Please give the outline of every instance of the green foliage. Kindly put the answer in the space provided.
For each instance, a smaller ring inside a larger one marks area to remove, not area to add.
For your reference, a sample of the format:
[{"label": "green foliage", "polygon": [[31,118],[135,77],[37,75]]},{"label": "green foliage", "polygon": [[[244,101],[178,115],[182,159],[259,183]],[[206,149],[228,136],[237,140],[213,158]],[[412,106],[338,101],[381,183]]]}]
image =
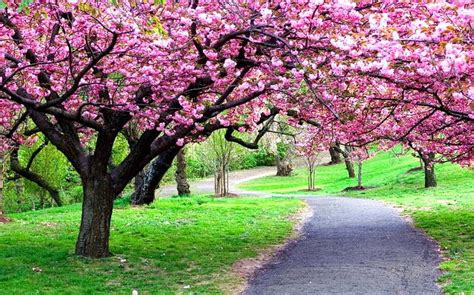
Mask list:
[{"label": "green foliage", "polygon": [[[83,192],[79,175],[74,170],[64,155],[60,152],[50,143],[37,155],[31,167],[31,171],[36,173],[41,176],[49,183],[59,191],[64,204],[71,204],[81,202]],[[49,207],[55,205],[47,192],[34,183],[22,178],[15,180],[6,182],[4,203],[6,212],[20,212],[35,209],[40,209],[41,200],[44,200],[43,207]],[[118,165],[127,155],[129,151],[128,143],[123,136],[119,136],[114,144],[111,165]],[[44,141],[41,137],[37,143],[29,147],[23,145],[19,151],[19,162],[25,168],[31,156]],[[87,147],[92,150],[96,140],[92,140]]]},{"label": "green foliage", "polygon": [[277,144],[277,152],[280,158],[285,158],[288,152],[289,148],[289,146],[287,144],[280,142],[278,143]]},{"label": "green foliage", "polygon": [[20,9],[24,9],[28,6],[34,2],[34,0],[22,0],[20,5]]},{"label": "green foliage", "polygon": [[3,203],[4,209],[7,213],[14,212],[21,212],[30,210],[34,207],[38,207],[38,198],[34,196],[22,193],[21,188],[18,184],[11,181],[7,181],[4,188],[3,192],[4,196]]},{"label": "green foliage", "polygon": [[[316,185],[322,189],[317,195],[342,195],[375,199],[389,202],[405,208],[405,213],[412,216],[416,225],[424,230],[432,237],[439,242],[444,253],[450,260],[443,262],[440,267],[446,272],[440,279],[444,292],[448,294],[470,294],[474,292],[474,229],[474,171],[448,163],[435,166],[438,179],[438,187],[427,189],[423,187],[423,171],[407,173],[409,169],[419,166],[419,159],[413,157],[408,153],[403,153],[392,151],[378,155],[364,163],[364,184],[375,188],[365,191],[340,192],[346,187],[355,185],[356,180],[348,178],[343,164],[332,166],[321,166],[316,168]],[[243,189],[289,194],[306,194],[300,190],[306,187],[307,175],[305,171],[300,169],[292,177],[286,177],[284,182],[278,177],[267,177],[251,181],[241,185]]]},{"label": "green foliage", "polygon": [[[63,154],[56,149],[52,144],[47,144],[35,158],[29,170],[41,176],[49,183],[60,192],[62,199],[65,204],[73,203],[82,200],[77,198],[74,192],[72,194],[64,193],[77,186],[80,182],[79,177]],[[6,181],[4,192],[5,196],[5,212],[19,212],[34,209],[38,209],[42,206],[49,207],[54,205],[47,191],[41,188],[36,184],[23,178]],[[44,141],[41,137],[36,143],[29,147],[25,146],[21,147],[18,154],[20,164],[24,167],[26,167],[32,155]],[[11,177],[15,175],[10,172],[9,175]]]},{"label": "green foliage", "polygon": [[[68,161],[63,154],[56,149],[53,145],[49,144],[36,156],[30,170],[40,175],[44,178],[53,186],[60,189],[71,168]],[[44,141],[40,140],[31,147],[22,147],[19,151],[19,160],[22,166],[26,166],[33,153]],[[36,184],[26,181],[25,186],[26,192],[34,194],[41,190]]]},{"label": "green foliage", "polygon": [[127,141],[123,135],[119,134],[114,143],[113,149],[112,152],[112,163],[113,165],[117,165],[123,161],[129,153],[130,149]]},{"label": "green foliage", "polygon": [[[208,142],[204,142],[199,144],[193,144],[186,147],[187,175],[189,179],[205,178],[214,174],[214,163],[210,155],[211,151]],[[257,150],[251,150],[235,144],[232,151],[234,160],[230,164],[229,168],[232,172],[234,170],[249,169],[261,166],[272,166],[275,162],[275,156],[270,153],[266,147],[262,146]],[[174,182],[174,174],[176,170],[175,163],[166,174],[163,179],[163,183],[167,183]]]},{"label": "green foliage", "polygon": [[[301,201],[295,199],[277,198],[261,199],[257,198],[215,199],[204,197],[181,198],[160,200],[148,207],[132,208],[118,200],[115,204],[122,208],[114,211],[111,232],[111,251],[116,255],[107,259],[93,260],[75,257],[72,252],[77,235],[81,210],[79,205],[74,205],[10,215],[14,220],[11,224],[0,224],[0,286],[3,293],[14,294],[60,294],[67,290],[67,294],[130,294],[134,288],[141,294],[221,294],[241,283],[242,279],[230,273],[231,266],[238,260],[255,256],[263,249],[282,242],[292,230],[293,221],[289,221],[288,216],[296,212],[302,205]],[[34,272],[32,268],[40,268],[42,272]]]},{"label": "green foliage", "polygon": [[83,189],[81,185],[78,185],[73,187],[63,194],[66,197],[72,201],[69,203],[79,203],[82,201],[83,197]]}]

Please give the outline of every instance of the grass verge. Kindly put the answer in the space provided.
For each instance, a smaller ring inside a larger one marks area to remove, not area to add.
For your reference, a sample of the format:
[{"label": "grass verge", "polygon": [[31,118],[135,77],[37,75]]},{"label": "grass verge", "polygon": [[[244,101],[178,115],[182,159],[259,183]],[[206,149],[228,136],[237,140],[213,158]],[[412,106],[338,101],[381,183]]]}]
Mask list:
[{"label": "grass verge", "polygon": [[116,255],[107,259],[94,260],[76,257],[72,254],[80,218],[80,206],[76,205],[11,215],[13,222],[0,225],[0,285],[2,291],[12,294],[130,294],[134,288],[141,294],[222,294],[234,290],[242,283],[242,279],[232,274],[230,270],[235,262],[245,258],[256,257],[258,253],[269,246],[281,243],[292,231],[294,222],[287,218],[303,207],[301,200],[286,198],[259,199],[251,198],[217,199],[202,197],[191,197],[160,200],[148,207],[115,209],[112,222],[111,237],[111,251]]},{"label": "grass verge", "polygon": [[418,160],[410,156],[397,156],[393,151],[380,154],[363,164],[363,185],[374,188],[363,191],[341,192],[344,188],[356,185],[356,179],[349,179],[343,165],[321,166],[316,168],[316,185],[322,190],[312,193],[303,191],[307,186],[307,172],[303,169],[298,169],[292,177],[266,177],[241,184],[242,189],[272,193],[295,194],[339,195],[380,200],[389,202],[404,209],[404,213],[412,217],[416,226],[422,229],[439,243],[444,254],[449,260],[442,263],[440,267],[445,271],[438,281],[446,294],[474,294],[474,171],[449,163],[435,166],[438,179],[438,187],[427,189],[423,188],[423,171],[407,173],[409,169],[419,166]]}]

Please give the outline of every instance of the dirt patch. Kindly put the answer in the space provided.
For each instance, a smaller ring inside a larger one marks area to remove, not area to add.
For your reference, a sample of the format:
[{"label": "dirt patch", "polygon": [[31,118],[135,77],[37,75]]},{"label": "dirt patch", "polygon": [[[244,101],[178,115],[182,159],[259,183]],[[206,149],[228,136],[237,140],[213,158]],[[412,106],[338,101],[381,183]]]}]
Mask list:
[{"label": "dirt patch", "polygon": [[262,268],[274,258],[278,256],[287,247],[292,243],[298,240],[303,232],[303,228],[306,223],[312,216],[313,212],[309,206],[305,204],[304,208],[295,214],[291,215],[288,219],[295,222],[292,234],[281,244],[273,246],[260,253],[257,257],[240,260],[233,265],[231,269],[231,273],[239,277],[243,280],[244,284],[230,290],[229,289],[229,294],[242,295],[248,286],[248,282],[257,271]]},{"label": "dirt patch", "polygon": [[213,197],[216,198],[234,198],[241,197],[237,194],[233,193],[228,193],[223,196],[214,195]]},{"label": "dirt patch", "polygon": [[354,186],[352,187],[345,187],[347,188],[343,189],[344,193],[346,191],[363,191],[368,190],[373,188],[375,187],[367,186],[368,187],[362,186]]},{"label": "dirt patch", "polygon": [[10,219],[5,217],[6,216],[0,215],[0,224],[4,223],[8,223],[12,221]]}]

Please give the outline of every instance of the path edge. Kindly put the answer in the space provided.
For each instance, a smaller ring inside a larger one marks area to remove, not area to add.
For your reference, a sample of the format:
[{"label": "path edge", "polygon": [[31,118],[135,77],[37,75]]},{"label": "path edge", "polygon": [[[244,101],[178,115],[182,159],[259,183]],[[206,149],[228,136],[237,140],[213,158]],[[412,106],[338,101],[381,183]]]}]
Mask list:
[{"label": "path edge", "polygon": [[242,281],[242,283],[231,289],[229,294],[240,295],[244,294],[248,287],[250,282],[255,275],[266,266],[271,263],[287,249],[300,240],[304,234],[304,227],[314,214],[313,210],[306,200],[302,200],[304,206],[295,213],[288,216],[288,220],[294,221],[293,229],[290,234],[287,236],[281,244],[273,245],[260,251],[256,257],[243,259],[236,262],[232,265],[230,271],[231,275],[239,277]]},{"label": "path edge", "polygon": [[438,276],[435,282],[441,294],[446,294],[443,290],[445,286],[438,281],[443,275],[447,273],[445,270],[441,269],[441,263],[452,260],[447,253],[447,251],[442,249],[440,242],[428,234],[428,232],[422,228],[417,226],[414,217],[410,213],[410,209],[408,206],[404,206],[385,201],[381,201],[386,205],[392,207],[403,220],[415,231],[416,231],[422,235],[433,244],[436,251],[438,255],[438,266],[437,264]]}]

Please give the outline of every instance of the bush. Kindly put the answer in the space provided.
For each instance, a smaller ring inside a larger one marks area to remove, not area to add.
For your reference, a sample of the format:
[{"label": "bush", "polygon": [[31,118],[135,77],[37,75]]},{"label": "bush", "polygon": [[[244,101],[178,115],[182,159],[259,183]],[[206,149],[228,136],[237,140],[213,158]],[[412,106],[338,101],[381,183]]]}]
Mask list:
[{"label": "bush", "polygon": [[80,185],[73,187],[67,191],[63,191],[62,195],[64,202],[70,204],[82,202],[83,196],[83,189],[81,185]]}]

